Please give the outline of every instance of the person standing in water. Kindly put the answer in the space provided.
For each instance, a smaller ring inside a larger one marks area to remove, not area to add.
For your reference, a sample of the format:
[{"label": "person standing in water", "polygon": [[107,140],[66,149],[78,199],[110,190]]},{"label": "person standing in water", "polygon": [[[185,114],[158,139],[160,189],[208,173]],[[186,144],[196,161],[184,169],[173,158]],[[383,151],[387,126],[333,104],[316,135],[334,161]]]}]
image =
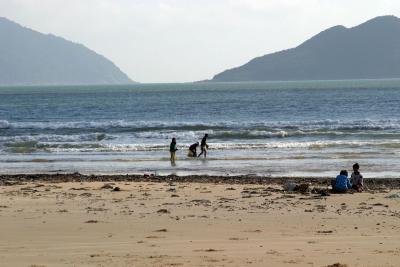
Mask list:
[{"label": "person standing in water", "polygon": [[171,162],[175,162],[176,158],[176,152],[178,149],[177,150],[176,138],[172,138],[172,140],[170,144],[170,158]]},{"label": "person standing in water", "polygon": [[207,154],[208,145],[207,142],[208,134],[205,134],[201,141],[201,153],[197,156],[200,157],[204,152],[204,158],[206,158]]}]

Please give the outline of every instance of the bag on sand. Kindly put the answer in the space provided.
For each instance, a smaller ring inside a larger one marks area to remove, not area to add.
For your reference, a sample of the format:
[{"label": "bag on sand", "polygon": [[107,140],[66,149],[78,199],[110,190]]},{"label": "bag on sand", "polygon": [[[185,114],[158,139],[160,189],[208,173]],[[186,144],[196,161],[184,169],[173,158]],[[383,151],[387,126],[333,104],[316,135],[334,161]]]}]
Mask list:
[{"label": "bag on sand", "polygon": [[297,186],[296,183],[295,183],[291,181],[287,182],[284,186],[284,190],[286,191],[290,191],[288,192],[294,191],[294,190],[296,187]]}]

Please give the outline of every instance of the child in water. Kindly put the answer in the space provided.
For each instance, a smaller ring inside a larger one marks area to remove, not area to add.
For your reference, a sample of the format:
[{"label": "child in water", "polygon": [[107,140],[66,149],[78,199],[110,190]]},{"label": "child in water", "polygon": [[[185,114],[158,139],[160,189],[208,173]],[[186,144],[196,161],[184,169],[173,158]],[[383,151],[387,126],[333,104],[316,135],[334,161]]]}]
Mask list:
[{"label": "child in water", "polygon": [[208,145],[207,142],[208,134],[205,134],[201,141],[201,146],[200,144],[201,150],[201,151],[199,155],[197,156],[199,157],[203,154],[204,154],[204,158],[206,158],[207,154]]},{"label": "child in water", "polygon": [[195,142],[197,143],[192,144],[189,148],[188,156],[191,157],[197,157],[197,147],[199,146],[199,142]]},{"label": "child in water", "polygon": [[351,176],[351,180],[352,186],[353,189],[359,192],[362,192],[363,190],[363,177],[359,170],[360,167],[358,163],[355,163],[353,166],[353,172]]},{"label": "child in water", "polygon": [[178,150],[177,147],[176,142],[176,138],[172,138],[172,142],[170,144],[170,158],[171,162],[175,162],[176,158],[176,151]]}]

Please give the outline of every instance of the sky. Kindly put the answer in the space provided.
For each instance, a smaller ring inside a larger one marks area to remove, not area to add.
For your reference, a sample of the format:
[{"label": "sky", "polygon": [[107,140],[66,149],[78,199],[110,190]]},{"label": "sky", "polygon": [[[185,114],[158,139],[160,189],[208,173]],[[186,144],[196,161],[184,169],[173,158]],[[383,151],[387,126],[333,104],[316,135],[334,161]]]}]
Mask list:
[{"label": "sky", "polygon": [[45,33],[50,33],[84,45],[111,60],[133,80],[146,83],[177,82],[188,82],[209,79],[221,71],[241,65],[256,57],[296,46],[328,27],[339,25],[353,27],[376,16],[387,15],[395,15],[400,17],[400,1],[396,0],[0,0],[0,15],[29,28]]}]

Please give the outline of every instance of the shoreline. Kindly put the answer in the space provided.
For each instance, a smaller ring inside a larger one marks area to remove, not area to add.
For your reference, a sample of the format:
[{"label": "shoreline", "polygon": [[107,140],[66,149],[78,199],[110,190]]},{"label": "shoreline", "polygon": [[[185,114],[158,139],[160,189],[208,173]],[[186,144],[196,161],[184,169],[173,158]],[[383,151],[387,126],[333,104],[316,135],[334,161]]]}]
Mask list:
[{"label": "shoreline", "polygon": [[[243,185],[247,184],[262,185],[284,185],[289,182],[293,182],[297,184],[306,183],[312,186],[317,186],[321,187],[330,185],[334,177],[280,177],[258,176],[249,175],[227,176],[203,175],[191,175],[183,176],[171,175],[163,176],[150,174],[138,175],[86,175],[78,173],[66,174],[60,174],[20,174],[0,175],[0,186],[15,185],[27,182],[40,182],[55,183],[78,182],[134,182],[179,183],[232,184]],[[369,190],[400,189],[400,178],[364,178],[365,187]]]}]

